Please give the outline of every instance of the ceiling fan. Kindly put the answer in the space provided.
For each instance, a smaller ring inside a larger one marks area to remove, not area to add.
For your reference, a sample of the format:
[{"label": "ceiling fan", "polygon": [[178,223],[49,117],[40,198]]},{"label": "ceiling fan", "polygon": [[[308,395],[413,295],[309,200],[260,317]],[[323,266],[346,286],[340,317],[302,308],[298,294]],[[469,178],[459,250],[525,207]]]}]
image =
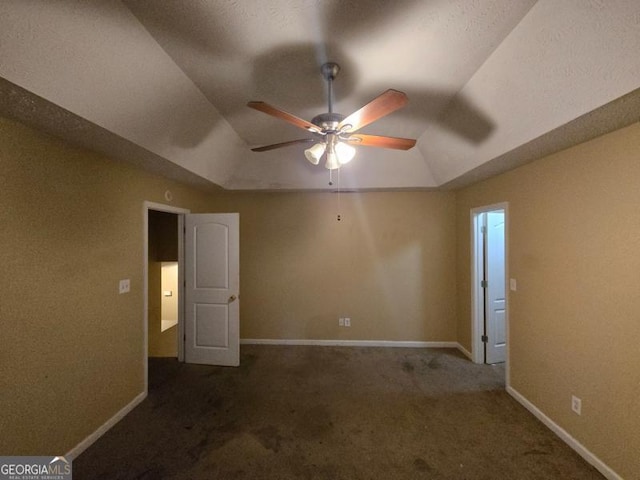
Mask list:
[{"label": "ceiling fan", "polygon": [[389,89],[355,112],[346,117],[333,111],[332,98],[332,83],[341,68],[337,63],[330,62],[322,65],[321,72],[328,85],[328,112],[317,115],[309,122],[261,101],[251,101],[247,105],[252,108],[285,121],[295,126],[312,133],[314,138],[299,139],[255,148],[251,151],[260,152],[303,143],[315,143],[305,151],[305,157],[316,166],[326,153],[325,167],[330,170],[336,169],[352,160],[355,154],[354,145],[358,145],[403,150],[407,150],[415,146],[416,140],[403,138],[356,133],[358,130],[406,105],[408,101],[406,94],[397,90]]}]

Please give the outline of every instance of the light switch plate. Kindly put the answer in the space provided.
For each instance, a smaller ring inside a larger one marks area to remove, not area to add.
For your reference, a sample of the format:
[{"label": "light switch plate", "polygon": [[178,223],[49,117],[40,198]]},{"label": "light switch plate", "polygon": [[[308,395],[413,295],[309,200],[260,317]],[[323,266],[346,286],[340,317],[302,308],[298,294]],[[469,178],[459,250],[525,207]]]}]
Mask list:
[{"label": "light switch plate", "polygon": [[517,286],[516,279],[512,278],[511,278],[509,282],[510,288],[511,291],[515,291],[517,290]]},{"label": "light switch plate", "polygon": [[574,412],[578,415],[581,415],[581,399],[577,397],[574,395],[572,395],[571,402],[571,407],[573,411]]},{"label": "light switch plate", "polygon": [[130,280],[128,279],[124,279],[119,281],[119,293],[121,294],[128,293],[130,290]]}]

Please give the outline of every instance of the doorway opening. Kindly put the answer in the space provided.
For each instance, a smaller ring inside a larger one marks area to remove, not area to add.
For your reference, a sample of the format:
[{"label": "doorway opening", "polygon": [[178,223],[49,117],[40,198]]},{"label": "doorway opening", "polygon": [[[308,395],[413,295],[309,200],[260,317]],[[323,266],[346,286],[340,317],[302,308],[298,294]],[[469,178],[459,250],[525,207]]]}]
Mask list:
[{"label": "doorway opening", "polygon": [[[193,214],[188,210],[145,201],[143,209],[144,227],[144,277],[143,356],[145,391],[148,392],[149,378],[149,356],[177,357],[178,362],[197,363],[210,365],[239,366],[239,213]],[[162,300],[169,300],[177,310],[177,326],[175,319],[162,317]],[[173,270],[170,284],[162,287],[162,269]],[[177,269],[177,284],[174,276]]]},{"label": "doorway opening", "polygon": [[178,320],[180,293],[178,286],[179,260],[178,255],[178,214],[154,210],[149,210],[148,237],[148,261],[147,265],[148,287],[148,307],[147,311],[148,325],[148,357],[178,357]]},{"label": "doorway opening", "polygon": [[189,210],[145,201],[144,208],[144,257],[145,261],[144,294],[144,363],[145,391],[148,391],[149,365],[149,357],[160,357],[177,358],[180,362],[184,359],[183,344],[179,339],[183,338],[184,332],[183,318],[184,306],[183,276],[184,268],[183,239],[181,232],[184,227],[184,216]]},{"label": "doorway opening", "polygon": [[508,318],[507,287],[507,243],[508,207],[507,203],[501,203],[471,210],[471,246],[472,324],[472,358],[475,363],[500,364],[504,362],[508,370]]}]

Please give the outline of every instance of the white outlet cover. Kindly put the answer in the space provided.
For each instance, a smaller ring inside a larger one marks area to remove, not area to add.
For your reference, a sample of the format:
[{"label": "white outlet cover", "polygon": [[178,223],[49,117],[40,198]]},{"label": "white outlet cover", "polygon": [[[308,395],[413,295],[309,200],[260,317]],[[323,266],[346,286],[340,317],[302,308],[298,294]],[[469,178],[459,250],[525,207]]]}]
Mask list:
[{"label": "white outlet cover", "polygon": [[345,322],[345,319],[341,317],[340,319],[339,317],[339,326],[344,326]]},{"label": "white outlet cover", "polygon": [[516,279],[512,278],[511,278],[509,282],[510,288],[511,291],[515,291],[517,290],[517,286]]},{"label": "white outlet cover", "polygon": [[130,290],[130,280],[128,279],[124,279],[119,281],[119,293],[121,294],[128,293]]},{"label": "white outlet cover", "polygon": [[351,325],[351,319],[349,318],[344,318],[344,324],[346,327],[350,327]]}]

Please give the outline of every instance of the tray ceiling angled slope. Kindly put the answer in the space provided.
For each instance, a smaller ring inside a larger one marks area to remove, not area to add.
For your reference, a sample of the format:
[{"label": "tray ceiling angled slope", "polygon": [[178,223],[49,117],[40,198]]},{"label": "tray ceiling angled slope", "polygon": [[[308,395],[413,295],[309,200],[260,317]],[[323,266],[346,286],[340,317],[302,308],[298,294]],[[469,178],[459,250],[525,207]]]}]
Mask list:
[{"label": "tray ceiling angled slope", "polygon": [[[319,70],[325,62],[337,62],[342,68],[333,88],[333,110],[347,116],[389,88],[407,93],[408,105],[361,129],[362,134],[419,139],[409,151],[357,146],[356,158],[340,169],[343,189],[421,189],[460,184],[508,169],[525,160],[636,120],[629,97],[637,98],[640,85],[640,36],[638,32],[640,5],[634,0],[585,1],[571,0],[398,1],[368,0],[355,1],[275,0],[260,2],[126,0],[122,2],[1,2],[0,7],[1,110],[8,114],[95,149],[165,172],[186,172],[228,189],[277,190],[328,189],[326,168],[306,162],[303,143],[256,154],[251,148],[301,138],[298,128],[247,107],[247,101],[262,100],[308,121],[327,110],[327,86]],[[606,122],[593,114],[606,108]],[[558,131],[570,132],[558,143]]]}]

